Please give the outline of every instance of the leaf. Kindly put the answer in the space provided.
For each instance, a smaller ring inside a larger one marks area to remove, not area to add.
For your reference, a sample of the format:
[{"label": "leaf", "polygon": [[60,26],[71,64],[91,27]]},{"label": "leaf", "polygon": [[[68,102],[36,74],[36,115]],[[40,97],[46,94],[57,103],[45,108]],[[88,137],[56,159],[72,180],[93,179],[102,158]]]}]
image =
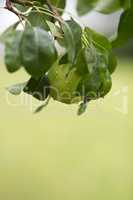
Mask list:
[{"label": "leaf", "polygon": [[106,14],[112,13],[117,11],[118,10],[122,9],[123,8],[125,10],[129,9],[131,6],[131,0],[100,0],[97,5],[95,9],[96,10],[99,12]]},{"label": "leaf", "polygon": [[84,29],[84,34],[86,38],[88,41],[88,42],[93,43],[95,47],[103,51],[110,51],[112,47],[111,46],[110,42],[109,41],[105,36],[101,34],[96,32],[97,31],[94,31],[91,29],[87,27]]},{"label": "leaf", "polygon": [[22,83],[16,84],[9,87],[7,87],[7,89],[9,92],[10,93],[14,95],[20,95],[23,90],[23,89],[27,83],[28,82],[24,82]]},{"label": "leaf", "polygon": [[51,66],[56,60],[57,58],[57,53],[56,49],[54,45],[54,42],[49,33],[44,30],[37,27],[35,28],[33,28],[29,27],[25,29],[22,39],[21,46],[20,44],[21,57],[22,63],[28,73],[37,78],[42,76]]},{"label": "leaf", "polygon": [[12,32],[15,31],[16,27],[19,25],[20,21],[17,21],[17,22],[7,28],[0,36],[0,42],[5,43],[8,38],[8,36],[9,38],[11,34],[12,36]]},{"label": "leaf", "polygon": [[106,37],[98,33],[97,33],[89,28],[85,28],[82,39],[83,43],[83,48],[80,48],[76,61],[75,66],[76,67],[78,72],[83,75],[88,74],[86,73],[90,74],[93,68],[97,63],[100,58],[101,60],[101,56],[104,60],[105,63],[107,59],[108,61],[108,55],[110,52],[111,51],[111,47],[110,43]]},{"label": "leaf", "polygon": [[34,112],[34,114],[36,114],[40,112],[47,106],[48,106],[50,100],[50,96],[46,101],[45,104],[40,105]]},{"label": "leaf", "polygon": [[18,3],[15,3],[13,4],[16,9],[20,12],[26,12],[27,11],[29,7],[25,5],[22,5]]},{"label": "leaf", "polygon": [[118,47],[122,45],[128,41],[129,39],[133,38],[133,10],[129,9],[131,10],[128,10],[122,14],[120,20],[118,28],[117,38],[113,41],[112,42],[112,46],[114,47]]},{"label": "leaf", "polygon": [[115,70],[117,66],[117,61],[116,57],[112,51],[109,55],[109,59],[108,68],[111,75]]},{"label": "leaf", "polygon": [[73,34],[71,29],[67,23],[66,21],[62,26],[62,29],[64,33],[64,40],[65,46],[67,50],[68,55],[68,59],[70,63],[73,63],[75,58],[76,52],[74,38]]},{"label": "leaf", "polygon": [[5,62],[7,69],[10,73],[12,73],[18,70],[21,66],[21,62],[20,53],[19,49],[22,36],[22,32],[20,31],[15,31],[13,30],[10,34],[9,33],[5,43]]},{"label": "leaf", "polygon": [[46,75],[44,75],[44,76],[38,79],[38,80],[33,78],[32,76],[26,85],[23,90],[24,92],[31,95],[35,98],[41,101],[44,101],[48,96],[50,92],[49,81]]},{"label": "leaf", "polygon": [[90,64],[94,63],[95,61],[95,52],[93,52],[93,49],[85,48],[81,49],[80,49],[79,53],[78,53],[76,61],[74,67],[76,67],[77,70],[79,74],[84,75],[88,73],[90,73],[90,69],[89,68]]},{"label": "leaf", "polygon": [[45,105],[43,104],[39,106],[34,112],[34,114],[36,114],[40,112],[44,109]]},{"label": "leaf", "polygon": [[103,97],[108,94],[111,89],[112,85],[112,81],[111,76],[108,70],[106,70],[105,73],[102,74],[102,82],[99,92],[99,96],[102,97]]},{"label": "leaf", "polygon": [[64,37],[62,41],[64,41],[61,43],[64,43],[67,51],[68,57],[68,62],[72,63],[73,64],[76,58],[78,51],[82,48],[82,44],[81,40],[82,36],[82,30],[79,24],[72,19],[71,20],[65,21],[66,22],[62,25],[62,29],[64,33]]},{"label": "leaf", "polygon": [[81,15],[85,14],[94,9],[95,10],[102,13],[107,14],[112,13],[118,10],[123,8],[125,10],[130,9],[132,2],[131,4],[131,0],[78,0],[77,7],[78,14]]},{"label": "leaf", "polygon": [[82,29],[80,25],[74,20],[71,18],[72,19],[65,22],[69,25],[69,26],[72,32],[74,40],[75,45],[76,53],[82,48]]},{"label": "leaf", "polygon": [[50,0],[51,4],[55,6],[56,7],[64,9],[66,4],[66,0],[51,0],[51,2]]},{"label": "leaf", "polygon": [[96,3],[100,0],[78,0],[77,3],[77,10],[79,15],[83,15],[90,11],[91,10],[96,6]]},{"label": "leaf", "polygon": [[62,38],[63,37],[58,26],[57,26],[53,23],[49,21],[47,21],[47,23],[51,32],[54,37],[58,38]]},{"label": "leaf", "polygon": [[81,75],[78,74],[76,68],[74,68],[70,70],[71,66],[72,65],[68,64],[58,65],[58,63],[55,63],[49,71],[48,76],[50,83],[50,94],[54,99],[63,103],[70,104],[77,102],[79,102],[79,99],[75,93],[79,83],[81,79]]},{"label": "leaf", "polygon": [[82,79],[78,86],[77,90],[80,92],[81,96],[85,96],[89,99],[91,100],[95,100],[99,98],[104,96],[110,91],[112,84],[110,74],[108,68],[108,64],[106,60],[106,58],[104,54],[103,55],[97,54],[96,61],[96,63],[92,63],[90,66],[90,70],[89,73],[84,74],[84,76],[82,76]]},{"label": "leaf", "polygon": [[[49,28],[47,24],[46,20],[50,20],[51,17],[48,16],[43,13],[35,11],[34,11],[30,12],[30,13],[27,18],[28,22],[34,27],[39,27],[45,30],[49,30]],[[27,26],[29,26],[28,23]]]},{"label": "leaf", "polygon": [[87,108],[87,103],[84,103],[84,102],[80,104],[79,107],[77,114],[78,115],[80,116],[81,114],[82,116],[83,112],[84,114]]}]

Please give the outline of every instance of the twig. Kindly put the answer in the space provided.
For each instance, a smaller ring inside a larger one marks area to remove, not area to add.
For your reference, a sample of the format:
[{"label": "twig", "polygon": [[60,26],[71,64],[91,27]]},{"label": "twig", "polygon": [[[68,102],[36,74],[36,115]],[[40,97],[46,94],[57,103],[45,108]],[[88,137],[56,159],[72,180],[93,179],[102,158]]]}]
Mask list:
[{"label": "twig", "polygon": [[10,0],[6,0],[6,2],[5,9],[6,9],[12,12],[16,15],[18,16],[18,12],[17,14],[16,10],[13,9],[12,4]]},{"label": "twig", "polygon": [[6,0],[6,4],[5,9],[6,9],[15,14],[19,19],[23,26],[24,26],[23,23],[23,19],[25,19],[25,16],[21,13],[17,12],[17,9],[16,11],[12,5],[11,0]]},{"label": "twig", "polygon": [[[62,20],[63,22],[63,20],[59,13],[57,9],[53,6],[52,5],[50,1],[51,0],[45,0],[45,4],[48,6],[49,10],[53,12],[55,16],[59,18],[61,22]],[[54,23],[55,22],[55,18],[52,18],[52,22]],[[59,23],[60,23],[60,22],[59,21]]]}]

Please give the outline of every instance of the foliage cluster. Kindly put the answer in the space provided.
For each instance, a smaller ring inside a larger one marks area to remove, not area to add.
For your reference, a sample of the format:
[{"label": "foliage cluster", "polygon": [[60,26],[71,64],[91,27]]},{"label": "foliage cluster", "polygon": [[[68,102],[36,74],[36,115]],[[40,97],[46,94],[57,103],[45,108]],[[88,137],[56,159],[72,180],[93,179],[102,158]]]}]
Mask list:
[{"label": "foliage cluster", "polygon": [[[65,104],[79,103],[78,115],[82,114],[86,109],[88,102],[105,96],[110,91],[112,84],[111,75],[115,70],[118,61],[113,53],[113,48],[122,45],[130,39],[133,35],[133,0],[77,0],[77,11],[79,15],[83,15],[92,10],[102,13],[107,14],[115,12],[120,9],[123,11],[119,22],[117,36],[112,39],[109,39],[86,26],[83,30],[75,19],[71,18],[65,21],[62,17],[66,3],[66,0],[6,0],[6,6],[5,8],[17,15],[19,20],[2,34],[0,38],[5,45],[5,64],[8,72],[13,73],[23,67],[30,76],[29,80],[24,83],[15,85],[10,87],[9,90],[12,94],[18,95],[23,91],[45,103],[35,111],[37,112],[44,108],[50,97]],[[23,29],[19,31],[18,27],[19,23],[23,25]],[[58,50],[58,46],[62,47],[63,51]]]}]

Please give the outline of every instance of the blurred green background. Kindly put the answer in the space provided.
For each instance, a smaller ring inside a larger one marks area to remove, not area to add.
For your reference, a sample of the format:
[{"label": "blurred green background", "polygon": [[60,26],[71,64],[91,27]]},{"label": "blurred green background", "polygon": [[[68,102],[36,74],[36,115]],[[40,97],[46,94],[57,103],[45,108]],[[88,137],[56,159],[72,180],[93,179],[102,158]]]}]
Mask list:
[{"label": "blurred green background", "polygon": [[[0,63],[0,71],[1,75],[0,84],[0,199],[3,200],[82,200],[132,200],[133,198],[133,106],[133,59],[119,60],[119,65],[113,76],[113,88],[109,95],[103,100],[92,102],[89,104],[87,112],[81,117],[76,116],[77,105],[72,106],[68,106],[52,101],[46,109],[39,114],[34,115],[31,110],[31,101],[26,105],[21,102],[26,96],[22,95],[21,97],[7,96],[6,87],[12,84],[26,80],[28,75],[22,70],[12,75],[7,73],[2,60]],[[37,106],[37,102],[33,101],[34,106],[32,110]]]}]

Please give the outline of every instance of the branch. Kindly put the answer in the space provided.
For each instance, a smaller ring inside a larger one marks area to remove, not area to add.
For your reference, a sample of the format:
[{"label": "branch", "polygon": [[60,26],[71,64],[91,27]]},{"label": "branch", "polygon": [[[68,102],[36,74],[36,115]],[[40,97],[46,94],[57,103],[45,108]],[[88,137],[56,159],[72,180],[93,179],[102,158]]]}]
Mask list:
[{"label": "branch", "polygon": [[45,0],[46,4],[48,7],[50,11],[54,12],[54,10],[52,6],[50,1],[49,0]]},{"label": "branch", "polygon": [[[6,9],[13,13],[17,16],[19,17],[17,18],[23,19],[24,17],[24,15],[20,13],[17,12],[12,5],[12,4],[11,0],[6,0],[6,4],[5,9]],[[19,0],[19,1],[20,1],[21,0]]]},{"label": "branch", "polygon": [[[23,13],[19,12],[14,8],[16,7],[13,7],[12,3],[15,3],[25,6],[33,7],[35,3],[35,1],[33,0],[6,0],[6,4],[5,9],[6,9],[18,16],[18,17],[23,19],[25,16]],[[47,6],[49,10],[50,11],[56,16],[62,20],[62,19],[55,7],[51,4],[50,0],[44,0],[44,4],[47,5]],[[53,16],[51,20],[54,24],[55,21],[55,19]]]},{"label": "branch", "polygon": [[6,9],[12,12],[16,15],[18,16],[18,13],[13,9],[12,4],[10,0],[6,0],[6,4],[5,9]]},{"label": "branch", "polygon": [[[48,9],[56,15],[55,9],[53,7],[50,1],[51,0],[45,0],[45,4],[47,5]],[[53,16],[51,20],[54,24],[55,21],[55,18]]]},{"label": "branch", "polygon": [[[49,1],[51,0],[45,0],[45,4],[48,6],[49,10],[53,12],[56,17],[57,15],[58,19],[59,17],[62,22],[62,19],[59,13],[58,14],[58,9],[57,11],[56,7],[52,6],[51,2]],[[53,24],[55,22],[55,18],[53,16],[52,20]]]}]

